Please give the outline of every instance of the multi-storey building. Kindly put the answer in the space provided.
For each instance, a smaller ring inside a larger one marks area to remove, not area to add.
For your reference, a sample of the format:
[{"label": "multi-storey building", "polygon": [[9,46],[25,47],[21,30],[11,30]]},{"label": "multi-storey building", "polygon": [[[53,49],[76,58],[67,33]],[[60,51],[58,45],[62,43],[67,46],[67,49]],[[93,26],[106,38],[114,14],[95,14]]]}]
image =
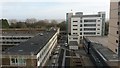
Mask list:
[{"label": "multi-storey building", "polygon": [[41,30],[35,29],[30,29],[32,30],[26,29],[4,29],[0,30],[2,31],[0,34],[1,34],[0,39],[1,39],[0,42],[0,46],[2,46],[2,51],[3,51],[11,47],[18,45],[22,42],[24,42],[31,38],[32,37],[33,37],[38,34]]},{"label": "multi-storey building", "polygon": [[109,44],[108,47],[114,52],[118,54],[120,50],[120,0],[111,0],[110,5],[110,16],[109,27],[109,31],[108,40]]},{"label": "multi-storey building", "polygon": [[[109,66],[111,68],[120,68],[120,0],[111,0],[110,5],[110,13],[109,28],[109,32],[108,36],[104,37],[106,36],[102,37],[84,37],[83,42],[84,47],[88,54],[92,55],[91,58],[93,58],[94,61],[97,66],[100,67],[101,65],[104,66]],[[97,63],[99,62],[100,64]]]},{"label": "multi-storey building", "polygon": [[105,12],[98,12],[98,14],[88,15],[83,15],[83,12],[77,12],[74,16],[73,13],[67,13],[67,19],[66,17],[67,21],[66,19],[67,23],[67,30],[69,35],[68,36],[68,44],[70,40],[71,41],[77,41],[79,45],[80,43],[81,45],[81,43],[83,36],[103,36],[105,32],[104,33],[105,29]]},{"label": "multi-storey building", "polygon": [[9,49],[9,50],[4,51],[2,55],[2,66],[0,67],[7,68],[19,68],[17,67],[24,68],[40,68],[44,66],[45,66],[51,55],[57,43],[57,37],[59,33],[59,28],[58,30],[42,31],[37,35],[30,39],[24,42],[19,44],[19,45]]}]

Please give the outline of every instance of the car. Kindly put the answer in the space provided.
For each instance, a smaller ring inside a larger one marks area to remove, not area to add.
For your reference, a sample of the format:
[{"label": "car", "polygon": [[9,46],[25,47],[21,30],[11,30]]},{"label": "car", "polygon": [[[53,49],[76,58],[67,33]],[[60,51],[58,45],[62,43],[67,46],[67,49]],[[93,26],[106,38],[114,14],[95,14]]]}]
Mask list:
[{"label": "car", "polygon": [[68,46],[68,44],[66,43],[63,45]]}]

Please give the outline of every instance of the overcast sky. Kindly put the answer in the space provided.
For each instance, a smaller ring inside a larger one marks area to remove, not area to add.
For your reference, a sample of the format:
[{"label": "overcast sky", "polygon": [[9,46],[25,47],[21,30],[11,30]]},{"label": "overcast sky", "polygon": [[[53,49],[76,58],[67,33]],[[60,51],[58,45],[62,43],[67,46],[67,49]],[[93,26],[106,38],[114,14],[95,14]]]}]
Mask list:
[{"label": "overcast sky", "polygon": [[107,18],[109,18],[109,11],[110,1],[108,0],[38,0],[40,1],[36,0],[16,0],[18,1],[14,0],[4,0],[0,2],[0,16],[1,16],[0,18],[15,19],[24,19],[29,18],[44,19],[65,19],[65,15],[67,12],[71,12],[71,9],[73,13],[78,12],[84,12],[84,14],[97,14],[97,12],[101,11],[105,11],[106,13]]}]

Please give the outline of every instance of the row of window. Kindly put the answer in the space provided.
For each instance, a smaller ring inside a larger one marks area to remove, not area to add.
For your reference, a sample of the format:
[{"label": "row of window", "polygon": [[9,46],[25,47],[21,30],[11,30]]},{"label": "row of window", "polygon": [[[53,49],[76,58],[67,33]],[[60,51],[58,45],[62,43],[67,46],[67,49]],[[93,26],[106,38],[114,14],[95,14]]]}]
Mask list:
[{"label": "row of window", "polygon": [[21,42],[0,42],[0,43],[5,44],[19,44]]},{"label": "row of window", "polygon": [[92,19],[94,20],[84,20],[85,24],[87,22],[96,22],[96,19]]},{"label": "row of window", "polygon": [[96,24],[84,24],[84,26],[96,26]]},{"label": "row of window", "polygon": [[[95,31],[96,29],[96,28],[84,28],[84,31]],[[82,31],[82,28],[80,28],[80,31]],[[97,28],[98,29],[96,30],[100,30],[100,28]],[[72,29],[75,30],[79,30],[77,29]]]},{"label": "row of window", "polygon": [[[83,34],[86,35],[95,35],[96,33],[96,32],[84,32]],[[82,35],[82,31],[81,33],[80,31],[80,35]],[[97,34],[101,34],[99,33],[97,33]]]},{"label": "row of window", "polygon": [[2,39],[30,39],[32,37],[2,37]]},{"label": "row of window", "polygon": [[95,32],[84,32],[85,35],[95,35],[97,33]]},{"label": "row of window", "polygon": [[17,58],[11,58],[11,64],[15,64],[18,65],[22,64],[26,64],[26,62],[24,58],[19,58],[21,57]]},{"label": "row of window", "polygon": [[[95,28],[96,24],[85,24],[84,23],[84,27],[93,27],[94,26]],[[81,24],[80,25],[81,28],[83,25]],[[100,24],[97,24],[97,26],[100,26]],[[79,26],[77,25],[72,25],[75,26]]]},{"label": "row of window", "polygon": [[[83,34],[86,35],[94,35],[97,33],[95,32],[84,32]],[[81,33],[80,31],[80,35],[82,35],[82,31]],[[79,33],[73,33],[75,35]],[[99,31],[97,34],[100,34]]]},{"label": "row of window", "polygon": [[[100,20],[92,19],[88,20],[87,18],[86,20],[84,20],[85,23],[90,22],[96,22],[96,21],[100,22]],[[80,23],[84,22],[81,20],[80,19]],[[77,21],[73,20],[75,21],[72,22],[79,22]]]},{"label": "row of window", "polygon": [[95,31],[97,29],[95,28],[84,28],[84,31]]}]

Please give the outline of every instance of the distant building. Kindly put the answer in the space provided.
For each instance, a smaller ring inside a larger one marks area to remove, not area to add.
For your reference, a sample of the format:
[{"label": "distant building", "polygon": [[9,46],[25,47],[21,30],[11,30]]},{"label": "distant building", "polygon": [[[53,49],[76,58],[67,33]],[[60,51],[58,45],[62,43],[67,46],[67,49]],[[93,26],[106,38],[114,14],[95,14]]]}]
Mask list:
[{"label": "distant building", "polygon": [[5,51],[4,53],[3,51],[2,58],[2,66],[0,67],[7,68],[11,68],[9,67],[14,68],[22,67],[27,68],[39,68],[44,67],[46,63],[49,59],[53,50],[57,43],[57,37],[59,33],[59,29],[57,30],[45,31],[41,31],[39,34],[34,37],[33,37],[25,42],[22,43],[17,46],[14,47],[10,49]]},{"label": "distant building", "polygon": [[109,45],[108,46],[111,50],[117,54],[119,53],[120,55],[120,0],[111,0],[110,5],[110,15],[109,28],[109,32],[108,39]]},{"label": "distant building", "polygon": [[22,42],[24,42],[38,34],[41,30],[37,29],[1,29],[1,33],[0,34],[2,34],[0,37],[1,41],[0,39],[0,46],[2,46],[2,51],[3,51],[14,46],[18,45]]},{"label": "distant building", "polygon": [[68,39],[68,43],[71,41],[77,41],[79,45],[80,44],[82,43],[83,36],[104,36],[105,32],[105,12],[98,12],[98,14],[88,15],[84,15],[83,12],[76,12],[74,16],[73,13],[67,13],[66,15],[67,27]]}]

